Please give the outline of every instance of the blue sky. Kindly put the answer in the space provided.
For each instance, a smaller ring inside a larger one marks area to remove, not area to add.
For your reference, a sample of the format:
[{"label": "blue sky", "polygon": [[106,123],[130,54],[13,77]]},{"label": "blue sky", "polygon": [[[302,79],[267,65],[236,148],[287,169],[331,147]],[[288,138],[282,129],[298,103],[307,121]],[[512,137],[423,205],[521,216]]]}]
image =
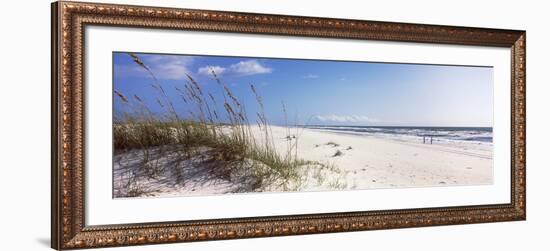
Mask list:
[{"label": "blue sky", "polygon": [[[147,54],[135,54],[150,68],[173,102],[178,114],[183,117],[191,108],[177,94],[175,87],[183,87],[187,73],[196,79],[203,89],[222,99],[220,87],[216,84],[209,72],[208,67],[214,69],[220,77],[232,90],[245,106],[250,120],[254,121],[258,106],[249,84],[254,84],[263,99],[267,116],[272,124],[285,124],[285,117],[283,113],[283,102],[287,111],[287,124],[402,126],[493,126],[493,69],[489,67],[477,67],[380,63],[260,58]],[[127,53],[113,52],[114,89],[129,97],[137,94],[153,112],[161,113],[165,110],[157,102],[158,92],[150,86],[154,80],[145,70],[137,65]],[[115,96],[114,101],[114,112],[127,110],[128,106]]]}]

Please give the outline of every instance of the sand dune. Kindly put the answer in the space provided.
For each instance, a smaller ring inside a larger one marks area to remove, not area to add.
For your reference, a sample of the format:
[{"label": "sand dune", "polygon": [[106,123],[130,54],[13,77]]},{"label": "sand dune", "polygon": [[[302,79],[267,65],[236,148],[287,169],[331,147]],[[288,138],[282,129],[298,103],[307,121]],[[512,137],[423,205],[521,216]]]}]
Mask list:
[{"label": "sand dune", "polygon": [[[345,134],[312,129],[290,128],[272,126],[272,142],[279,153],[287,153],[289,145],[297,144],[297,154],[302,159],[330,164],[338,169],[337,173],[312,169],[304,169],[302,173],[306,179],[297,191],[317,191],[355,189],[402,188],[437,186],[459,186],[491,184],[493,175],[492,162],[492,145],[466,142],[436,142],[432,144],[424,144],[420,141],[398,138]],[[208,148],[201,155],[181,162],[181,172],[177,175],[171,172],[164,173],[153,179],[138,174],[137,186],[146,191],[137,196],[179,196],[206,195],[247,192],[248,180],[244,177],[222,177],[217,174],[213,163],[205,163],[199,160],[208,156]],[[114,197],[127,197],[128,189],[123,186],[128,182],[129,173],[138,171],[140,150],[114,155]],[[160,165],[170,165],[177,156],[172,153],[163,153],[159,152],[155,164]],[[263,133],[255,126],[252,130],[258,142],[263,140]],[[279,188],[265,188],[264,192],[281,192]],[[317,177],[323,175],[323,182]]]}]

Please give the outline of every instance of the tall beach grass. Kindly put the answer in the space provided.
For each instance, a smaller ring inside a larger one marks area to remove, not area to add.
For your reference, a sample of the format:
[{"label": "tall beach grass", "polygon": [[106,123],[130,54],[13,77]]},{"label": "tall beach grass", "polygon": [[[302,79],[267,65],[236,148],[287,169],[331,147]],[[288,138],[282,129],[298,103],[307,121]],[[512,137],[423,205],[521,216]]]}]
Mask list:
[{"label": "tall beach grass", "polygon": [[[215,71],[211,68],[211,75],[219,90],[218,95],[205,91],[197,81],[190,75],[181,80],[182,84],[169,91],[175,92],[188,108],[184,111],[178,110],[152,70],[136,54],[128,53],[134,62],[151,76],[151,87],[155,94],[155,99],[163,112],[153,112],[145,103],[143,97],[133,94],[123,93],[119,90],[114,89],[114,95],[126,108],[117,112],[114,120],[113,135],[115,152],[137,151],[141,152],[140,173],[144,173],[151,178],[157,177],[168,171],[172,174],[181,175],[181,165],[176,165],[170,170],[159,160],[159,156],[176,153],[180,162],[202,156],[199,162],[208,162],[215,173],[229,179],[237,174],[246,176],[252,182],[243,190],[248,191],[259,191],[267,189],[294,190],[298,188],[303,180],[302,174],[303,168],[318,168],[335,169],[330,165],[302,159],[298,156],[298,137],[287,130],[288,145],[286,152],[281,153],[276,150],[270,123],[265,113],[263,98],[255,86],[251,84],[250,89],[256,100],[258,111],[252,121],[247,115],[246,107],[236,96],[228,85],[223,82]],[[139,186],[135,184],[135,173],[131,173],[126,186],[132,188],[132,192],[125,193],[128,197],[141,195]],[[254,137],[253,126],[262,133],[261,139]],[[283,104],[283,111],[286,120],[286,109]],[[179,181],[187,177],[177,177]]]}]

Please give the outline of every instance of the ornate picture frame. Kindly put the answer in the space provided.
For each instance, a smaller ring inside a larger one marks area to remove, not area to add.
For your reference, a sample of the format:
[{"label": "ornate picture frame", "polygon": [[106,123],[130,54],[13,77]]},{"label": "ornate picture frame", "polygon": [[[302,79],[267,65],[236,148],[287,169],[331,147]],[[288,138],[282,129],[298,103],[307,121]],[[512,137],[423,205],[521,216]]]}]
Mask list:
[{"label": "ornate picture frame", "polygon": [[[55,249],[89,248],[243,238],[338,232],[493,222],[525,220],[526,216],[526,66],[526,31],[369,21],[229,12],[72,2],[61,2],[52,3],[52,136],[51,185],[52,193],[51,246]],[[145,223],[106,225],[86,225],[85,180],[85,151],[84,108],[86,104],[84,94],[85,56],[84,49],[85,43],[84,30],[87,25],[239,33],[309,37],[320,39],[326,38],[476,46],[509,48],[511,52],[511,158],[510,203],[467,206],[418,208],[407,208],[392,210],[358,211],[276,216]]]}]

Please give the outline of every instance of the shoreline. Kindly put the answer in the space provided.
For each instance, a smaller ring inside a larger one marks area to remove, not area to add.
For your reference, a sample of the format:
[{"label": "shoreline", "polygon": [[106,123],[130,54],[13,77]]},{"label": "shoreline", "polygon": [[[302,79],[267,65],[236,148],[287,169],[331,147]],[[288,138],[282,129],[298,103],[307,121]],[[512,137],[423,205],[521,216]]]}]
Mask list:
[{"label": "shoreline", "polygon": [[[338,166],[341,170],[351,172],[348,182],[353,181],[358,189],[370,188],[431,186],[452,185],[479,185],[492,183],[492,144],[484,144],[456,142],[446,142],[442,144],[425,144],[413,141],[406,141],[401,138],[397,139],[386,137],[349,135],[345,133],[325,132],[305,128],[299,138],[299,155],[306,159],[320,160],[327,159],[336,161]],[[273,135],[280,134],[281,127],[273,127]],[[331,157],[336,150],[343,151],[343,155],[336,157]],[[326,143],[335,142],[341,146],[335,147]],[[369,179],[373,179],[377,182],[364,182]],[[349,146],[353,149],[346,150]]]},{"label": "shoreline", "polygon": [[[275,150],[282,154],[287,153],[292,145],[297,144],[297,150],[293,149],[301,159],[329,164],[338,169],[338,173],[324,172],[308,169],[303,171],[305,180],[297,192],[310,191],[357,190],[370,189],[432,187],[451,186],[490,185],[493,181],[492,144],[472,144],[451,142],[432,144],[424,144],[413,141],[368,135],[357,135],[344,133],[321,131],[316,129],[270,126]],[[195,177],[188,174],[196,172],[205,172],[213,166],[198,165],[191,159],[183,177],[194,177],[180,184],[167,174],[158,181],[145,180],[139,181],[145,186],[153,186],[152,191],[143,196],[185,196],[239,193],[239,179],[229,180],[207,176]],[[114,155],[114,181],[115,189],[124,182],[121,165],[115,160],[138,154],[132,152]],[[257,126],[252,126],[251,131],[256,141],[262,143],[263,135]],[[269,189],[264,192],[283,192]],[[326,181],[319,182],[318,176]],[[114,190],[114,197],[125,197],[116,195]],[[296,136],[288,138],[289,134]]]}]

